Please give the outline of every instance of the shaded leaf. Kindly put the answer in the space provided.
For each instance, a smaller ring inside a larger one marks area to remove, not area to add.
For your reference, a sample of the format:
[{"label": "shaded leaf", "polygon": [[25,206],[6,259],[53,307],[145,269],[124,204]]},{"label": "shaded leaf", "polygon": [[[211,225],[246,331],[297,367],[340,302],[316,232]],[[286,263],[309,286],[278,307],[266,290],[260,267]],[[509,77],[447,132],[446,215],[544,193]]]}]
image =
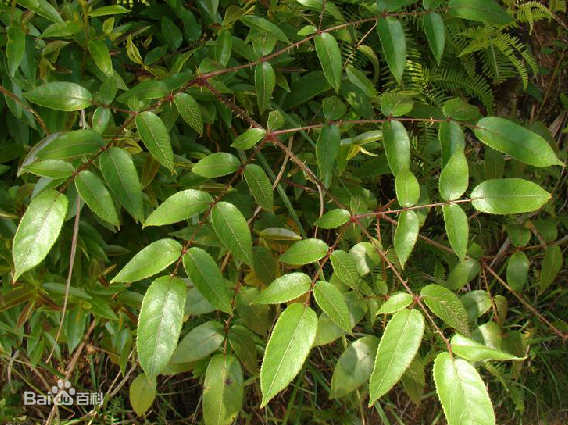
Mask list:
[{"label": "shaded leaf", "polygon": [[432,12],[424,15],[423,20],[424,29],[429,45],[439,65],[443,55],[445,44],[445,26],[442,17],[438,13]]},{"label": "shaded leaf", "polygon": [[201,248],[195,247],[191,247],[186,253],[183,258],[184,266],[187,274],[191,279],[194,285],[207,301],[220,310],[229,313],[232,311],[231,300],[224,280],[217,264],[211,255]]},{"label": "shaded leaf", "polygon": [[260,113],[262,114],[268,108],[275,86],[275,73],[270,63],[265,61],[255,67],[255,85],[257,96],[257,101]]},{"label": "shaded leaf", "polygon": [[338,91],[341,85],[342,73],[342,59],[338,44],[333,35],[329,33],[323,33],[316,36],[314,40],[317,54],[326,79],[335,90]]},{"label": "shaded leaf", "polygon": [[188,363],[200,360],[208,356],[219,348],[223,342],[225,337],[223,325],[216,321],[211,320],[200,325],[194,328],[186,335],[182,339],[179,343],[171,359],[172,363]]},{"label": "shaded leaf", "polygon": [[116,147],[112,147],[100,156],[100,167],[104,178],[108,186],[115,198],[134,218],[140,221],[144,220],[144,213],[142,197],[142,187],[140,183],[137,171],[129,153],[122,149]]},{"label": "shaded leaf", "polygon": [[92,211],[102,219],[116,226],[121,225],[110,193],[100,178],[95,174],[88,170],[85,170],[77,175],[74,182],[78,193]]},{"label": "shaded leaf", "polygon": [[377,32],[380,38],[381,44],[383,48],[388,66],[398,83],[402,84],[402,77],[406,64],[406,41],[405,34],[400,21],[396,18],[392,17],[379,17],[377,20]]},{"label": "shaded leaf", "polygon": [[148,410],[154,402],[156,395],[156,382],[153,380],[148,380],[145,374],[140,374],[130,383],[129,396],[130,402],[135,412],[139,416],[143,416]]},{"label": "shaded leaf", "polygon": [[208,365],[205,377],[203,393],[203,417],[206,425],[227,425],[233,423],[242,407],[244,388],[244,381],[241,366],[237,359],[232,355],[218,354],[212,358]]},{"label": "shaded leaf", "polygon": [[369,378],[372,372],[379,341],[375,336],[368,335],[353,342],[343,353],[337,361],[331,381],[331,398],[340,398],[345,396],[362,386]]}]

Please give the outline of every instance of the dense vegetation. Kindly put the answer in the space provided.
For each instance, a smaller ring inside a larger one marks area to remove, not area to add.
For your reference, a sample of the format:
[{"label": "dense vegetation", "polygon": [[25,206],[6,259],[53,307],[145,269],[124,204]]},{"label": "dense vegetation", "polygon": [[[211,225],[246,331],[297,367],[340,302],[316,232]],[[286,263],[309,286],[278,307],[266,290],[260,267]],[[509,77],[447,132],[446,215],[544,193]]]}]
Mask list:
[{"label": "dense vegetation", "polygon": [[[158,1],[112,4],[97,0],[14,0],[0,4],[0,129],[0,272],[0,373],[2,385],[0,419],[9,423],[298,424],[412,424],[487,425],[561,420],[566,404],[568,317],[565,260],[568,237],[566,147],[568,45],[565,1],[481,0],[298,0],[247,2],[231,0]],[[104,394],[102,404],[24,405],[23,392],[56,396],[58,380],[69,381],[77,391],[96,391]]]}]

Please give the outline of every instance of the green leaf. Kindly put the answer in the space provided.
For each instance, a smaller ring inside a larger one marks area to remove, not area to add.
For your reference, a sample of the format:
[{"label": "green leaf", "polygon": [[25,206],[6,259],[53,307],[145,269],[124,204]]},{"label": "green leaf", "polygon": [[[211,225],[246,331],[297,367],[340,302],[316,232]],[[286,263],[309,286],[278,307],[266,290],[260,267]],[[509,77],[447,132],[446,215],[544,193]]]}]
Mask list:
[{"label": "green leaf", "polygon": [[333,268],[335,273],[340,280],[351,288],[358,290],[361,282],[361,279],[357,271],[357,266],[354,258],[347,252],[340,250],[335,250],[330,257]]},{"label": "green leaf", "polygon": [[261,114],[268,108],[275,86],[275,72],[269,62],[265,61],[255,67],[255,84],[257,100],[260,114]]},{"label": "green leaf", "polygon": [[53,22],[63,22],[63,20],[55,8],[49,3],[45,0],[17,0],[17,3],[23,7],[30,10],[43,17]]},{"label": "green leaf", "polygon": [[94,154],[100,150],[103,145],[102,137],[96,132],[92,130],[77,130],[63,133],[57,136],[47,145],[37,152],[36,157],[45,160],[58,160],[75,159],[87,155]]},{"label": "green leaf", "polygon": [[563,257],[562,252],[560,246],[556,245],[546,247],[545,255],[542,263],[542,267],[539,282],[539,287],[541,292],[545,291],[554,281],[562,268],[563,262]]},{"label": "green leaf", "polygon": [[392,294],[380,308],[377,312],[377,314],[393,314],[405,308],[411,304],[414,300],[412,295],[408,293],[404,292],[399,292]]},{"label": "green leaf", "polygon": [[445,44],[445,26],[442,17],[438,13],[432,12],[424,15],[423,20],[424,29],[428,42],[436,60],[440,64],[443,55]]},{"label": "green leaf", "polygon": [[269,21],[263,18],[256,16],[248,15],[241,18],[241,21],[250,28],[268,32],[275,36],[277,40],[287,43],[289,43],[289,41],[285,34],[276,25]]},{"label": "green leaf", "polygon": [[277,304],[287,302],[297,298],[310,290],[310,286],[311,280],[309,276],[303,273],[289,273],[291,274],[286,274],[276,279],[254,299],[254,303],[261,304]]},{"label": "green leaf", "polygon": [[198,104],[192,96],[185,93],[179,93],[174,96],[174,102],[176,106],[178,111],[186,123],[201,136],[203,133],[203,124],[201,110]]},{"label": "green leaf", "polygon": [[161,34],[162,36],[173,51],[177,50],[180,46],[183,40],[183,37],[181,31],[172,20],[165,16],[161,20]]},{"label": "green leaf", "polygon": [[264,171],[260,166],[253,164],[248,164],[244,170],[244,176],[250,191],[257,203],[268,212],[272,212],[274,205],[274,194],[272,185],[268,177]]},{"label": "green leaf", "polygon": [[375,87],[373,82],[368,79],[361,71],[351,65],[347,65],[345,69],[348,78],[351,83],[361,89],[366,96],[371,99],[374,99],[378,97],[378,94]]},{"label": "green leaf", "polygon": [[216,321],[211,320],[192,329],[188,334],[183,337],[174,353],[172,357],[172,363],[188,363],[200,360],[208,356],[219,348],[223,342],[225,337],[223,325]]},{"label": "green leaf", "polygon": [[456,120],[469,121],[475,119],[480,115],[479,110],[477,107],[469,104],[461,98],[454,98],[445,102],[442,109],[445,116]]},{"label": "green leaf", "polygon": [[345,396],[362,386],[369,378],[372,372],[379,341],[375,336],[368,335],[353,342],[343,353],[338,360],[334,370],[331,382],[331,398],[340,398]]},{"label": "green leaf", "polygon": [[421,403],[425,388],[425,384],[424,363],[418,352],[403,375],[401,379],[404,389],[412,401],[417,405]]},{"label": "green leaf", "polygon": [[375,360],[374,368],[370,378],[369,387],[370,392],[369,407],[373,405],[375,401],[385,394],[399,381],[403,374],[410,364],[417,352],[423,337],[424,331],[424,319],[420,311],[404,309],[396,313],[391,319],[386,327],[377,349]]},{"label": "green leaf", "polygon": [[148,380],[144,374],[140,374],[130,383],[129,396],[130,402],[135,412],[138,416],[142,416],[146,413],[153,403],[157,394],[156,389],[156,384],[155,380]]},{"label": "green leaf", "polygon": [[51,109],[66,111],[74,111],[84,109],[92,104],[92,94],[86,89],[78,84],[67,82],[51,82],[24,93],[24,97],[31,102]]},{"label": "green leaf", "polygon": [[512,289],[521,293],[527,281],[530,263],[526,255],[523,251],[517,251],[510,256],[507,263],[506,274],[507,283],[511,286]]},{"label": "green leaf", "polygon": [[454,359],[447,353],[439,353],[434,363],[434,379],[437,393],[442,405],[448,425],[462,425],[466,424],[487,425],[495,425],[495,419],[491,402],[485,384],[474,367],[464,360]]},{"label": "green leaf", "polygon": [[144,223],[144,227],[151,226],[161,226],[176,223],[180,221],[188,219],[207,210],[213,201],[212,197],[209,193],[192,189],[188,189],[176,193],[168,198],[151,213]]},{"label": "green leaf", "polygon": [[102,219],[118,227],[120,223],[111,195],[101,179],[95,174],[88,170],[84,170],[75,177],[75,185],[78,193],[92,211]]},{"label": "green leaf", "polygon": [[71,176],[75,170],[72,164],[64,161],[58,160],[46,160],[44,161],[37,161],[33,163],[21,168],[24,170],[40,176],[42,176],[54,179],[63,179],[67,178]]},{"label": "green leaf", "polygon": [[316,154],[319,176],[325,187],[329,187],[338,153],[341,140],[339,129],[337,125],[325,125],[321,132],[316,145]]},{"label": "green leaf", "polygon": [[317,330],[317,314],[310,308],[298,303],[294,303],[286,308],[277,321],[269,340],[266,348],[260,373],[260,380],[262,396],[261,409],[277,394],[286,387],[299,372],[309,353],[314,342]]},{"label": "green leaf", "polygon": [[88,48],[89,52],[93,58],[98,68],[108,77],[112,77],[113,73],[113,67],[109,51],[107,45],[103,41],[97,40],[89,40],[88,44]]},{"label": "green leaf", "polygon": [[141,138],[151,155],[161,164],[173,172],[174,166],[174,159],[168,131],[161,119],[155,114],[149,111],[145,111],[136,115],[135,122]]},{"label": "green leaf", "polygon": [[346,223],[349,219],[351,215],[350,215],[349,211],[341,209],[334,209],[336,210],[329,211],[320,217],[314,224],[323,229],[329,229],[336,228]]},{"label": "green leaf", "polygon": [[53,190],[46,190],[34,198],[24,214],[18,226],[13,242],[12,254],[15,269],[13,277],[14,282],[26,271],[32,269],[43,261],[59,236],[67,212],[68,200],[65,195]]},{"label": "green leaf", "polygon": [[468,360],[476,362],[480,361],[493,360],[501,361],[512,360],[521,360],[521,358],[515,356],[497,349],[489,347],[462,336],[460,335],[454,335],[451,340],[451,345],[453,353]]},{"label": "green leaf", "polygon": [[238,136],[235,140],[231,145],[233,148],[246,150],[251,148],[255,146],[259,141],[263,139],[266,133],[265,129],[257,128],[251,128],[244,133]]},{"label": "green leaf", "polygon": [[394,245],[396,254],[402,267],[404,267],[412,251],[417,240],[420,225],[418,217],[413,210],[406,210],[401,213],[399,217],[397,226],[394,237]]},{"label": "green leaf", "polygon": [[136,344],[140,364],[149,380],[153,381],[167,366],[175,350],[181,331],[186,295],[185,283],[181,279],[169,276],[165,276],[157,279],[153,282],[145,293],[138,321],[138,332]]},{"label": "green leaf", "polygon": [[513,214],[531,212],[537,210],[550,200],[552,195],[533,182],[517,178],[499,179],[487,180],[475,187],[470,196],[472,200],[472,204],[475,209],[482,212],[494,214]]},{"label": "green leaf", "polygon": [[196,174],[208,178],[215,178],[231,174],[238,170],[241,164],[237,157],[229,153],[223,152],[211,154],[202,159],[196,164],[194,165],[192,171]]},{"label": "green leaf", "polygon": [[547,141],[537,134],[513,122],[503,118],[495,117],[486,117],[479,120],[476,125],[474,132],[477,138],[497,151],[507,154],[516,159],[524,163],[538,167],[548,167],[554,165],[564,165],[557,157]]},{"label": "green leaf", "polygon": [[398,10],[405,6],[411,5],[417,2],[419,0],[377,0],[378,11],[384,12],[382,11],[392,12]]},{"label": "green leaf", "polygon": [[322,108],[324,116],[327,120],[337,120],[344,116],[347,111],[347,106],[343,103],[339,97],[334,95],[335,96],[326,97],[322,102]]},{"label": "green leaf", "polygon": [[410,169],[410,140],[407,132],[403,124],[399,121],[394,120],[392,121],[388,121],[383,124],[383,138],[388,162],[392,172],[395,176],[403,169]]},{"label": "green leaf", "polygon": [[42,35],[42,38],[70,38],[74,36],[80,32],[83,28],[83,22],[79,20],[75,20],[69,21],[55,23],[46,28]]},{"label": "green leaf", "polygon": [[203,418],[206,425],[229,425],[236,419],[242,407],[244,388],[244,382],[242,369],[240,364],[234,356],[223,354],[217,354],[210,361],[206,371],[203,392]]},{"label": "green leaf", "polygon": [[323,33],[316,36],[314,40],[317,54],[326,79],[334,89],[338,92],[341,85],[342,75],[342,59],[338,44],[333,35],[327,33]]},{"label": "green leaf", "polygon": [[177,260],[181,254],[181,247],[180,243],[173,239],[165,238],[151,243],[136,254],[121,270],[111,281],[111,283],[118,282],[133,282],[150,277],[160,272]]},{"label": "green leaf", "polygon": [[220,310],[229,313],[232,311],[231,301],[225,281],[222,276],[218,266],[216,262],[210,254],[200,248],[192,247],[186,253],[183,258],[184,266],[187,274],[190,278],[194,285],[207,301]]},{"label": "green leaf", "polygon": [[315,238],[295,242],[291,247],[287,249],[285,253],[281,255],[279,260],[284,263],[295,265],[302,265],[315,262],[323,258],[327,254],[329,247],[323,240]]},{"label": "green leaf", "polygon": [[432,312],[450,326],[465,336],[470,334],[468,322],[468,315],[463,304],[457,296],[450,290],[442,286],[434,284],[431,284],[424,287],[420,292],[425,304],[429,307]]},{"label": "green leaf", "polygon": [[455,153],[459,151],[463,152],[465,145],[465,137],[462,129],[460,125],[453,121],[449,122],[445,121],[440,124],[438,135],[442,153],[442,167],[444,167]]},{"label": "green leaf", "polygon": [[98,17],[112,15],[127,13],[131,12],[130,11],[122,6],[118,5],[114,5],[110,6],[105,6],[92,10],[87,14],[91,17]]},{"label": "green leaf", "polygon": [[291,91],[282,104],[282,108],[285,110],[293,109],[305,103],[317,95],[326,91],[330,88],[329,84],[322,71],[313,71],[301,77],[297,82],[293,84]]},{"label": "green leaf", "polygon": [[252,267],[253,266],[252,249],[252,238],[246,221],[239,209],[230,203],[224,202],[219,202],[213,209],[211,215],[211,221],[216,234],[225,247],[232,252],[235,257],[241,261]]},{"label": "green leaf", "polygon": [[413,108],[414,103],[411,98],[399,92],[387,92],[381,95],[380,100],[381,112],[386,116],[398,117],[403,116],[409,113]]},{"label": "green leaf", "polygon": [[257,375],[259,371],[257,361],[257,355],[256,346],[253,333],[243,326],[237,325],[229,329],[228,339],[235,353],[245,368],[253,375]]},{"label": "green leaf", "polygon": [[324,281],[319,281],[314,288],[314,296],[318,305],[330,318],[334,323],[347,332],[351,332],[351,325],[349,311],[343,294],[333,285]]},{"label": "green leaf", "polygon": [[406,40],[404,31],[400,21],[393,17],[379,17],[377,20],[377,32],[380,38],[381,44],[383,48],[388,66],[398,83],[402,85],[402,77],[406,64]]},{"label": "green leaf", "polygon": [[511,22],[514,19],[509,15],[500,7],[498,3],[493,0],[450,0],[449,5],[449,15],[475,21],[479,21],[497,25],[505,25]]},{"label": "green leaf", "polygon": [[122,206],[136,219],[140,221],[144,220],[144,213],[142,195],[142,187],[139,180],[137,171],[129,153],[122,149],[115,147],[111,147],[108,151],[102,154],[100,158],[100,167],[104,178],[112,193]]},{"label": "green leaf", "polygon": [[452,155],[447,163],[444,167],[440,175],[438,182],[438,186],[440,194],[445,201],[451,201],[460,198],[467,189],[469,178],[469,169],[466,156],[460,149]]},{"label": "green leaf", "polygon": [[395,191],[399,204],[404,207],[411,207],[418,202],[420,195],[420,186],[414,174],[409,169],[405,168],[400,170],[395,179]]},{"label": "green leaf", "polygon": [[7,33],[6,54],[9,73],[10,77],[14,77],[15,73],[19,67],[25,53],[25,34],[19,25],[17,26],[11,26],[7,28]]},{"label": "green leaf", "polygon": [[455,204],[445,205],[442,208],[446,231],[450,245],[462,263],[464,261],[467,253],[469,230],[467,215],[459,205]]},{"label": "green leaf", "polygon": [[474,324],[478,318],[491,309],[493,302],[491,297],[486,291],[482,290],[475,290],[466,293],[460,297],[460,299],[466,310],[468,314],[469,321]]}]

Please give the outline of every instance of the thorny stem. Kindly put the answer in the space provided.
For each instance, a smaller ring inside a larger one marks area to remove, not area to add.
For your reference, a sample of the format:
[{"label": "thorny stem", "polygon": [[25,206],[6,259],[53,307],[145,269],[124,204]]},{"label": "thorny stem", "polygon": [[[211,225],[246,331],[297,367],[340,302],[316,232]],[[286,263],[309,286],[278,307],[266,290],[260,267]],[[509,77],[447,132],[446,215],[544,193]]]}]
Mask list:
[{"label": "thorny stem", "polygon": [[13,93],[8,90],[1,85],[0,86],[0,92],[6,96],[10,98],[21,105],[25,109],[33,115],[46,134],[47,135],[51,134],[45,123],[38,113],[32,108],[26,104],[17,96]]}]

